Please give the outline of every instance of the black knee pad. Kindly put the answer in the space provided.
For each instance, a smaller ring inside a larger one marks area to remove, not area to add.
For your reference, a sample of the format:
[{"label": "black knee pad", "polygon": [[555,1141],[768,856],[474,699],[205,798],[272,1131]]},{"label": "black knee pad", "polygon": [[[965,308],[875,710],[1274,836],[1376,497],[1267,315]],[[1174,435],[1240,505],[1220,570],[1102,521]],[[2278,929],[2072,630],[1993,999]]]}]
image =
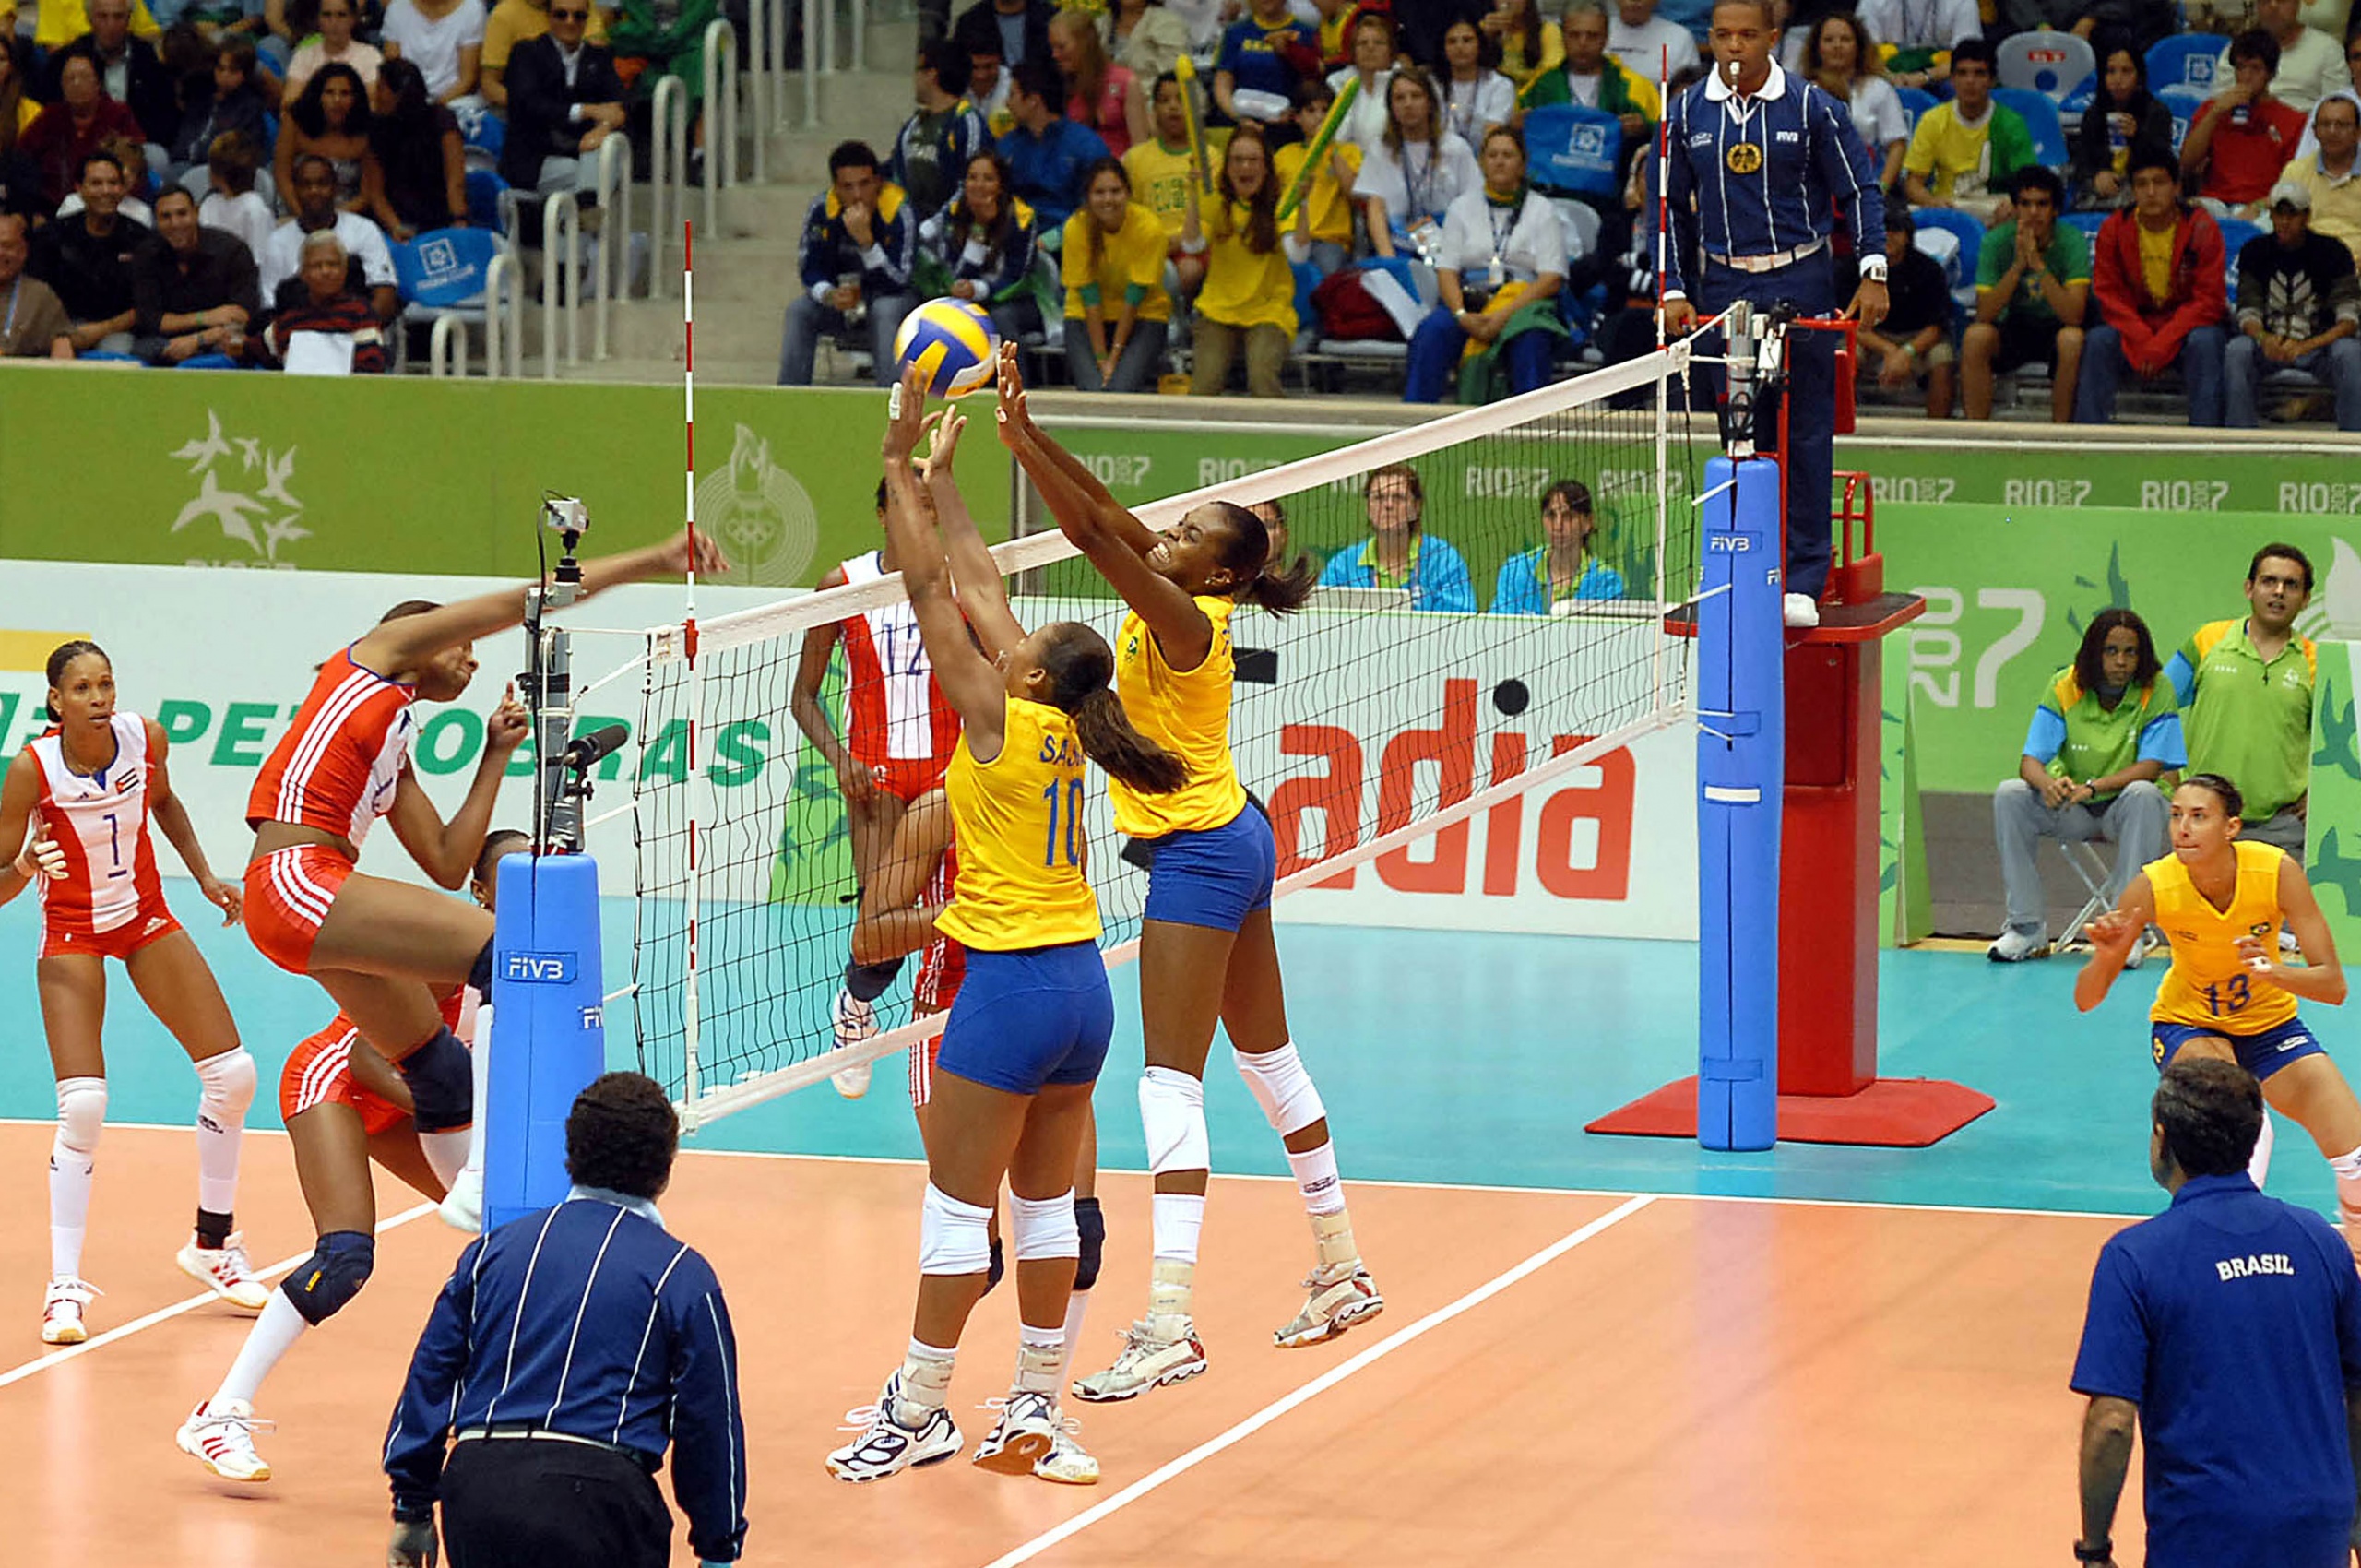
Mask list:
[{"label": "black knee pad", "polygon": [[314,1254],[285,1279],[281,1288],[306,1323],[315,1327],[349,1303],[368,1280],[374,1269],[374,1241],[373,1235],[350,1231],[336,1231],[320,1236]]},{"label": "black knee pad", "polygon": [[413,1121],[420,1133],[447,1132],[470,1125],[474,1111],[471,1061],[468,1051],[446,1026],[432,1039],[394,1064],[411,1091],[414,1105]]},{"label": "black knee pad", "polygon": [[986,1272],[986,1285],[984,1294],[988,1294],[1004,1278],[1005,1269],[1003,1242],[1000,1237],[994,1236],[991,1239],[988,1268]]},{"label": "black knee pad", "polygon": [[489,939],[472,962],[468,981],[488,1002],[492,992],[494,963],[494,941]]},{"label": "black knee pad", "polygon": [[891,986],[904,962],[904,957],[897,956],[881,963],[867,965],[848,963],[845,970],[845,981],[848,990],[855,999],[866,1003],[874,1001]]},{"label": "black knee pad", "polygon": [[1100,1270],[1106,1230],[1100,1203],[1096,1197],[1077,1197],[1074,1206],[1080,1243],[1075,1274],[1072,1290],[1084,1293],[1093,1289]]}]

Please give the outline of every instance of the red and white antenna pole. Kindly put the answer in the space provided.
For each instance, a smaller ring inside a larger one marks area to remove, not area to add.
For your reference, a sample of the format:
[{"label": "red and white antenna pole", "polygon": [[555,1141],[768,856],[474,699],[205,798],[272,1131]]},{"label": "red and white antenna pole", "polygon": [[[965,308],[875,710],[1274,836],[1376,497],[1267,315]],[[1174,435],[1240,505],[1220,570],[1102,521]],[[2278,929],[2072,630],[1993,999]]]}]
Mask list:
[{"label": "red and white antenna pole", "polygon": [[694,1105],[698,1097],[700,1016],[698,923],[701,910],[702,847],[700,843],[702,761],[700,752],[702,701],[695,589],[697,471],[694,459],[694,223],[683,220],[684,514],[689,543],[683,630],[683,651],[687,663],[687,742],[686,929],[683,998],[684,1103]]}]

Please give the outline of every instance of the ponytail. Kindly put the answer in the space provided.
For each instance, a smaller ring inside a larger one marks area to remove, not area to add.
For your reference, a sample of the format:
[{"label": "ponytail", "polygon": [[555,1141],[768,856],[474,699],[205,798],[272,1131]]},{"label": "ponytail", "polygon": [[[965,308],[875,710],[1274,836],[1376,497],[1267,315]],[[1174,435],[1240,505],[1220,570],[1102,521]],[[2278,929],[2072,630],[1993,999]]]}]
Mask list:
[{"label": "ponytail", "polygon": [[1181,759],[1150,741],[1133,727],[1120,699],[1111,689],[1102,684],[1086,695],[1068,712],[1075,722],[1078,739],[1086,754],[1116,779],[1139,791],[1151,794],[1170,794],[1187,783],[1187,768]]},{"label": "ponytail", "polygon": [[1241,592],[1240,597],[1272,614],[1286,615],[1301,609],[1317,585],[1319,570],[1310,556],[1299,554],[1287,566],[1268,565]]}]

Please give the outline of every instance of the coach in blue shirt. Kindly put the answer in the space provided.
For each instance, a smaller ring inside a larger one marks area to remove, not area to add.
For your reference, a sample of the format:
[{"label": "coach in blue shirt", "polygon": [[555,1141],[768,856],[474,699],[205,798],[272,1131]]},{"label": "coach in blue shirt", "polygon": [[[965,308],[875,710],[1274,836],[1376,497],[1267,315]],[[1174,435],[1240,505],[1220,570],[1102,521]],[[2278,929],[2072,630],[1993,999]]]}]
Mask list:
[{"label": "coach in blue shirt", "polygon": [[2351,1247],[2320,1216],[2260,1194],[2246,1172],[2264,1111],[2258,1081],[2234,1063],[2183,1052],[2163,1075],[2153,1100],[2152,1173],[2174,1196],[2166,1212],[2112,1236],[2097,1263],[2072,1388],[2090,1396],[2081,1450],[2082,1562],[2112,1562],[2111,1526],[2129,1463],[2135,1417],[2143,1435],[2148,1568],[2342,1568],[2350,1562],[2356,1502],[2353,1441],[2361,1435],[2361,1285]]},{"label": "coach in blue shirt", "polygon": [[[1828,317],[1837,310],[1830,242],[1838,208],[1848,225],[1862,279],[1848,309],[1872,328],[1887,315],[1884,209],[1875,171],[1845,104],[1772,59],[1779,39],[1768,0],[1718,0],[1712,12],[1713,72],[1667,105],[1668,200],[1673,229],[1663,276],[1667,330],[1679,333],[1741,299],[1764,309],[1786,302],[1803,317]],[[1832,557],[1830,507],[1836,394],[1833,334],[1799,330],[1787,335],[1789,449],[1782,454],[1786,486],[1785,613],[1790,626],[1814,626]],[[1765,454],[1778,448],[1777,398],[1758,400],[1755,440]],[[1648,159],[1652,188],[1657,177],[1655,159]]]},{"label": "coach in blue shirt", "polygon": [[431,1313],[390,1429],[385,1455],[397,1523],[388,1561],[397,1568],[429,1568],[438,1496],[451,1568],[519,1568],[528,1564],[598,1564],[599,1568],[661,1568],[669,1562],[671,1517],[653,1479],[669,1443],[673,1450],[673,1492],[689,1522],[689,1545],[706,1564],[736,1561],[744,1544],[746,1468],[734,1338],[716,1276],[701,1255],[666,1233],[653,1200],[668,1187],[679,1123],[659,1086],[638,1074],[608,1073],[575,1100],[566,1123],[567,1167],[575,1185],[564,1204],[504,1226],[468,1247]]}]

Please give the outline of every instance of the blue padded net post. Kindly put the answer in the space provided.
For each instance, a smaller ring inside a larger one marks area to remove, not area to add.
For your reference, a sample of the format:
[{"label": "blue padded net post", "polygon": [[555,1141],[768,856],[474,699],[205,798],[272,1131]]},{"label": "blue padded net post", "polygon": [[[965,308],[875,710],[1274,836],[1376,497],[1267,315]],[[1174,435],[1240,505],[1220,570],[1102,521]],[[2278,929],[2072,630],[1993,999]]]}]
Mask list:
[{"label": "blue padded net post", "polygon": [[570,1184],[565,1169],[564,1123],[575,1097],[605,1069],[603,984],[597,865],[587,855],[510,856],[498,862],[492,1035],[485,1151],[485,1225],[488,1229],[563,1201]]},{"label": "blue padded net post", "polygon": [[1778,468],[1769,459],[1714,457],[1706,464],[1703,510],[1703,565],[1697,646],[1701,1010],[1697,1127],[1701,1146],[1716,1150],[1763,1150],[1775,1144],[1778,1028],[1778,893],[1784,761],[1782,529]]}]

